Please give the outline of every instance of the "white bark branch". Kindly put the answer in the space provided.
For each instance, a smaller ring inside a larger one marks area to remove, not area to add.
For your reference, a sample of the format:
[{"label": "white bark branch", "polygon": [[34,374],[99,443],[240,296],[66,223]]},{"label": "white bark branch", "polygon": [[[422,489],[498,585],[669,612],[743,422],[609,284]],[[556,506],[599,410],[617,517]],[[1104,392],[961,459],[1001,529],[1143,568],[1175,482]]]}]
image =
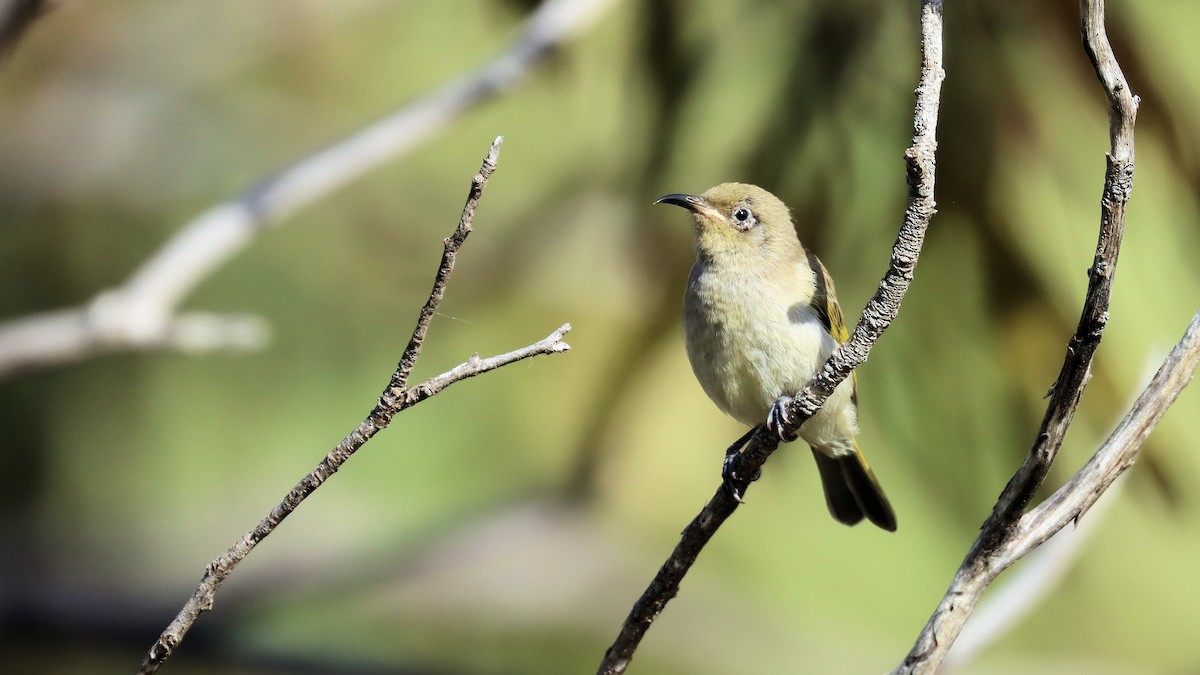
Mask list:
[{"label": "white bark branch", "polygon": [[207,210],[188,223],[122,285],[101,294],[81,307],[47,312],[0,324],[0,378],[20,370],[72,362],[104,353],[153,348],[185,349],[192,351],[259,348],[267,338],[266,323],[257,317],[204,315],[210,319],[200,325],[195,314],[189,318],[178,316],[179,306],[197,286],[256,239],[269,226],[314,203],[385,162],[406,153],[478,103],[512,88],[555,48],[591,26],[616,0],[548,0],[532,13],[509,48],[477,70],[464,74],[382,119],[293,164],[236,197]]}]

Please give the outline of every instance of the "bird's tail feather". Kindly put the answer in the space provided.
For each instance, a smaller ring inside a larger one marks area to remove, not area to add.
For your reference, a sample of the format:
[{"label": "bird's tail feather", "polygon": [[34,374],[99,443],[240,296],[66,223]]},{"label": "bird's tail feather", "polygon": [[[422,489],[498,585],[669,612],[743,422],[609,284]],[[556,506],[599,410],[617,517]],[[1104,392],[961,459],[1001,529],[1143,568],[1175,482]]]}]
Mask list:
[{"label": "bird's tail feather", "polygon": [[824,489],[828,509],[835,519],[847,525],[858,524],[864,517],[886,531],[895,531],[897,526],[895,514],[878,481],[858,446],[854,442],[854,454],[831,456],[813,447],[813,452]]}]

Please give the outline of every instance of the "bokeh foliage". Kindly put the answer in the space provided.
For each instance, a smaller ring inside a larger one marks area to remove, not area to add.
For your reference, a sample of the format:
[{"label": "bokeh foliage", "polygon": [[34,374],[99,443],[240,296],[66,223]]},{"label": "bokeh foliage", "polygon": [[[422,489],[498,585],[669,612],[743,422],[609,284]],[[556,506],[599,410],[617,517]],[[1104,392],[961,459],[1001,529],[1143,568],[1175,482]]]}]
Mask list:
[{"label": "bokeh foliage", "polygon": [[[270,348],[250,356],[123,355],[0,381],[0,621],[4,622],[0,664],[59,673],[131,669],[195,583],[204,564],[248,528],[368,410],[398,356],[478,161],[494,134],[508,139],[416,376],[438,373],[472,354],[511,350],[572,321],[571,354],[526,363],[462,384],[402,415],[259,549],[227,585],[167,668],[179,673],[319,672],[588,673],[684,524],[715,488],[721,450],[742,431],[708,403],[689,373],[678,330],[678,304],[692,251],[685,217],[649,204],[663,192],[696,191],[729,179],[760,183],[792,204],[800,233],[834,273],[847,319],[854,319],[882,273],[904,203],[903,161],[917,71],[917,3],[644,0],[623,3],[510,94],[471,112],[427,144],[273,229],[201,288],[188,307],[262,313],[274,328]],[[897,535],[837,525],[826,515],[806,449],[777,454],[743,510],[724,527],[646,640],[633,669],[646,673],[883,672],[905,653],[1034,433],[1079,309],[1094,244],[1108,127],[1101,91],[1079,46],[1073,5],[1022,0],[1006,3],[948,3],[935,222],[902,315],[861,370],[862,440],[901,518]],[[69,3],[43,20],[0,68],[0,315],[6,318],[80,302],[122,279],[188,218],[267,173],[490,57],[513,38],[530,2],[203,2]],[[1050,483],[1056,487],[1100,442],[1197,307],[1200,168],[1195,4],[1163,1],[1109,3],[1109,29],[1133,90],[1140,95],[1137,175],[1108,328],[1089,389]],[[1200,667],[1200,589],[1191,571],[1200,566],[1196,394],[1186,391],[1160,427],[1066,582],[971,672],[1191,672]],[[44,646],[63,655],[46,671]]]}]

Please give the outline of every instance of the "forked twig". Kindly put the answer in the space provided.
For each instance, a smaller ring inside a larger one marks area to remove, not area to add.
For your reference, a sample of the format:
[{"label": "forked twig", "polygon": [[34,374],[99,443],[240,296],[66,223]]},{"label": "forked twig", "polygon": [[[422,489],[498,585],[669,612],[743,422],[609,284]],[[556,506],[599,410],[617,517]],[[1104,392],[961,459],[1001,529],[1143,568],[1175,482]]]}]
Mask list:
[{"label": "forked twig", "polygon": [[570,348],[561,338],[571,329],[567,323],[541,341],[514,351],[485,359],[476,355],[453,369],[413,387],[407,386],[407,379],[420,353],[424,336],[434,312],[443,295],[447,279],[453,267],[456,252],[470,233],[474,212],[489,177],[495,169],[502,138],[498,137],[493,143],[480,171],[473,177],[470,191],[458,225],[452,235],[444,241],[445,249],[429,298],[419,317],[411,339],[387,385],[370,414],[348,435],[306,476],[289,493],[255,528],[248,532],[208,565],[200,583],[178,614],[150,649],[141,665],[139,674],[153,673],[170,656],[202,612],[211,609],[216,591],[240,562],[310,495],[338,470],[360,448],[377,433],[388,426],[396,414],[436,394],[456,382],[532,356],[564,352]]}]

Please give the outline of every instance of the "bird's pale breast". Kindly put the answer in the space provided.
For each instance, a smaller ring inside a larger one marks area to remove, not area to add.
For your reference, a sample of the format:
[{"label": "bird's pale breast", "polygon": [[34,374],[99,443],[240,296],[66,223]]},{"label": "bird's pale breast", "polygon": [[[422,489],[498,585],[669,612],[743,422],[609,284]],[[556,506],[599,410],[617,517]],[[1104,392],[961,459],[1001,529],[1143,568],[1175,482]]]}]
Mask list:
[{"label": "bird's pale breast", "polygon": [[[786,270],[762,270],[763,274],[735,275],[700,260],[693,268],[684,305],[684,324],[687,352],[693,369],[705,392],[720,409],[749,427],[763,422],[771,405],[779,396],[796,394],[812,378],[837,345],[808,304],[813,285],[796,281],[796,275],[812,275],[806,264]],[[820,413],[801,429],[801,435],[811,443],[820,444],[854,435],[854,410],[850,401],[851,385],[848,380],[845,387],[839,387]],[[780,279],[781,272],[792,279]]]}]

